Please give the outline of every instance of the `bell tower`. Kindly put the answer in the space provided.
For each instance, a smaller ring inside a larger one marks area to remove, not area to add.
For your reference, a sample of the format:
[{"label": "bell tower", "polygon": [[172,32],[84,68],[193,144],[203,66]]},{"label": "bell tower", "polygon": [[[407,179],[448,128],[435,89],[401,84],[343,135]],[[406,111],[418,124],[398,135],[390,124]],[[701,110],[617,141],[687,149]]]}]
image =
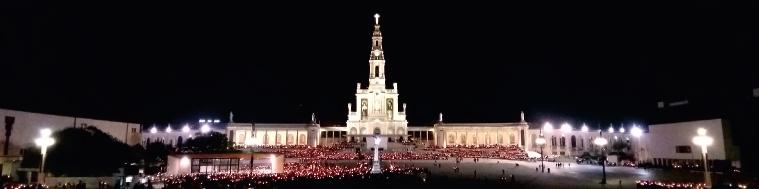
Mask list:
[{"label": "bell tower", "polygon": [[372,34],[372,46],[370,54],[369,63],[370,72],[369,79],[369,90],[381,90],[385,89],[385,65],[384,52],[382,46],[382,40],[383,38],[380,29],[379,21],[380,15],[375,13],[374,17],[375,19],[374,30]]}]

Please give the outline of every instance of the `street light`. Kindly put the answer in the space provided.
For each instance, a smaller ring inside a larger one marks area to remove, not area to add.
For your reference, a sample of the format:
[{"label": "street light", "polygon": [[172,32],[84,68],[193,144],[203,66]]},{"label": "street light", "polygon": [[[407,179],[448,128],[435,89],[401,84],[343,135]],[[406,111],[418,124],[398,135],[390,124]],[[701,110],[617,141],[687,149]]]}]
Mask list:
[{"label": "street light", "polygon": [[586,124],[585,126],[584,122],[581,128],[581,131],[584,132],[588,132],[589,130],[587,126]]},{"label": "street light", "polygon": [[704,171],[705,183],[705,187],[710,188],[711,188],[711,181],[710,174],[708,169],[707,154],[707,146],[710,146],[713,142],[713,138],[709,136],[706,135],[707,130],[700,127],[697,131],[697,136],[693,137],[692,142],[697,145],[701,146],[702,155],[704,162]]},{"label": "street light", "polygon": [[599,132],[599,137],[594,140],[594,144],[598,145],[601,149],[601,150],[602,170],[603,174],[602,180],[601,180],[600,184],[606,184],[606,177],[605,166],[606,158],[604,153],[605,149],[604,147],[607,143],[608,145],[608,140],[604,138],[603,139],[602,132]]},{"label": "street light", "polygon": [[153,134],[157,133],[158,131],[156,127],[154,126],[150,129],[150,133]]},{"label": "street light", "polygon": [[560,126],[560,130],[564,133],[568,133],[572,131],[572,128],[570,124],[569,126],[569,124],[565,122],[566,123],[564,123]]},{"label": "street light", "polygon": [[543,131],[544,131],[548,133],[552,132],[553,128],[553,126],[550,122],[546,122],[543,126]]},{"label": "street light", "polygon": [[189,133],[190,132],[190,128],[186,123],[182,129],[182,132],[185,133]]},{"label": "street light", "polygon": [[39,175],[38,176],[42,177],[42,182],[44,185],[44,169],[46,157],[46,154],[47,148],[55,143],[55,140],[51,137],[52,131],[49,129],[45,128],[40,130],[40,137],[36,139],[35,140],[35,144],[41,148],[42,159],[40,167]]},{"label": "street light", "polygon": [[545,138],[543,136],[542,131],[539,136],[536,140],[535,143],[539,145],[541,150],[540,152],[541,158],[541,172],[544,172],[544,160],[543,149],[544,145],[546,142]]},{"label": "street light", "polygon": [[630,132],[632,136],[637,137],[638,137],[642,136],[643,130],[641,129],[636,125],[634,125]]},{"label": "street light", "polygon": [[200,130],[202,131],[200,132],[204,134],[210,132],[211,129],[209,125],[207,124],[203,124]]}]

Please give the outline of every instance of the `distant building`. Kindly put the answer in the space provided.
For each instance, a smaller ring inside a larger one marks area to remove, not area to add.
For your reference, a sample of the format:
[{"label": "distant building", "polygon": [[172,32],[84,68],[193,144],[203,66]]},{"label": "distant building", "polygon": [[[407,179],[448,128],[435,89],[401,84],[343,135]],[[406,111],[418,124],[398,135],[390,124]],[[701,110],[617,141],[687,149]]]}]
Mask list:
[{"label": "distant building", "polygon": [[129,145],[134,145],[139,143],[141,138],[140,134],[140,124],[134,123],[110,121],[85,118],[45,114],[20,111],[4,109],[0,109],[0,116],[4,121],[4,129],[0,129],[2,138],[0,147],[4,148],[0,157],[0,167],[2,167],[2,175],[8,175],[16,178],[16,170],[20,165],[24,153],[40,153],[39,151],[27,152],[23,151],[24,148],[35,146],[34,141],[39,135],[40,129],[47,128],[55,131],[73,127],[95,127],[112,136],[120,141]]},{"label": "distant building", "polygon": [[711,136],[714,140],[713,144],[707,148],[708,158],[712,161],[724,161],[735,167],[740,167],[740,156],[737,146],[733,146],[732,135],[730,128],[723,119],[711,119],[709,120],[703,120],[649,125],[649,133],[644,139],[645,146],[648,150],[651,162],[657,165],[665,165],[695,163],[702,160],[701,153],[701,148],[692,142],[693,137],[697,135],[697,129],[702,128],[707,130],[707,135]]}]

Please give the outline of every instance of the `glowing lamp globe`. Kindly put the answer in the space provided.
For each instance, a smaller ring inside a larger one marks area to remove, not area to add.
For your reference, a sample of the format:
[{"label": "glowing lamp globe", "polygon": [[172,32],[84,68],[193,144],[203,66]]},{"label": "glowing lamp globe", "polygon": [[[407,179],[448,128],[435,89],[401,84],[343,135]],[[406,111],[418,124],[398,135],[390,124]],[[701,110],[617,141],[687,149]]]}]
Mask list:
[{"label": "glowing lamp globe", "polygon": [[203,124],[200,130],[201,130],[201,133],[206,133],[210,132],[211,129],[209,125],[207,124]]},{"label": "glowing lamp globe", "polygon": [[642,136],[643,130],[636,126],[634,126],[632,127],[630,132],[632,136],[637,137],[638,137]]},{"label": "glowing lamp globe", "polygon": [[713,138],[706,135],[706,130],[702,128],[699,128],[697,131],[698,135],[692,139],[692,142],[697,145],[704,147],[709,146],[713,143]]},{"label": "glowing lamp globe", "polygon": [[581,131],[584,132],[588,132],[589,131],[589,127],[588,129],[587,125],[583,124],[581,128]]},{"label": "glowing lamp globe", "polygon": [[189,133],[190,131],[190,127],[187,125],[186,125],[182,128],[182,132],[185,133]]},{"label": "glowing lamp globe", "polygon": [[598,139],[597,137],[594,141],[594,145],[595,144],[599,146],[603,146],[607,144],[608,144],[608,140],[604,138],[600,137]]}]

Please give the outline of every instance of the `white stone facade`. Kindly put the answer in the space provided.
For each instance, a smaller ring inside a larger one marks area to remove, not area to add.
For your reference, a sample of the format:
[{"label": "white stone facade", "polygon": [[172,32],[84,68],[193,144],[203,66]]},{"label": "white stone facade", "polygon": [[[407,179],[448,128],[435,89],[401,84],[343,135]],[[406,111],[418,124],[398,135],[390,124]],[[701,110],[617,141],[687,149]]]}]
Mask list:
[{"label": "white stone facade", "polygon": [[356,140],[356,137],[364,137],[369,135],[378,134],[388,136],[392,139],[404,139],[408,130],[408,124],[405,113],[405,104],[402,105],[404,111],[400,111],[399,100],[398,87],[397,83],[393,83],[393,87],[389,89],[386,86],[384,51],[382,45],[382,36],[379,23],[379,15],[375,15],[375,22],[372,40],[372,47],[369,60],[369,86],[366,88],[362,88],[360,83],[357,84],[355,99],[356,108],[353,110],[353,104],[348,103],[348,118],[347,122],[348,140]]}]

